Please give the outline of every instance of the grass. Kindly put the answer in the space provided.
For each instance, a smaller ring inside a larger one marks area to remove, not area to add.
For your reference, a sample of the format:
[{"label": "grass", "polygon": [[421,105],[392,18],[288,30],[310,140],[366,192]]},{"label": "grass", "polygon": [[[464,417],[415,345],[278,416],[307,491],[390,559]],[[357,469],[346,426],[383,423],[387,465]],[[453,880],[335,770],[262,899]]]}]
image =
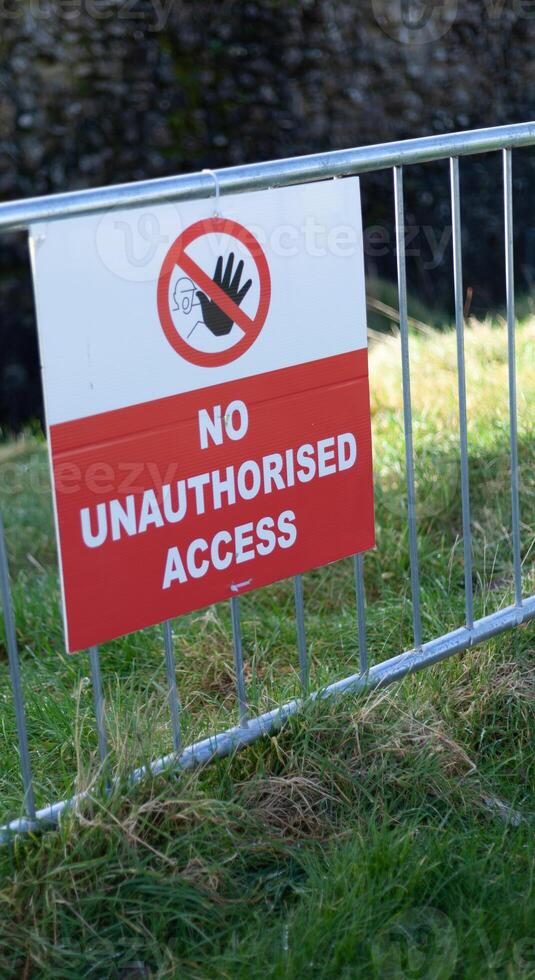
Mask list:
[{"label": "grass", "polygon": [[[101,651],[112,762],[120,785],[106,798],[96,763],[96,742],[87,656],[63,654],[45,448],[36,436],[0,445],[0,492],[6,522],[38,805],[90,787],[92,801],[63,822],[59,832],[14,842],[0,854],[0,976],[5,977],[345,977],[535,977],[535,670],[533,626],[502,636],[382,692],[309,708],[279,733],[198,772],[164,774],[133,789],[125,782],[128,769],[169,750],[171,739],[166,703],[162,635],[157,628],[111,643]],[[462,623],[464,603],[454,333],[419,330],[410,338],[424,630],[429,639]],[[512,600],[506,348],[504,323],[471,323],[466,339],[476,615],[484,615]],[[365,561],[370,656],[376,662],[412,646],[398,338],[395,333],[374,343],[370,362],[376,483],[377,548]],[[187,742],[235,721],[236,711],[228,608],[221,605],[172,623]],[[299,691],[291,582],[243,598],[242,613],[249,696],[254,710],[264,710]],[[313,687],[358,669],[351,561],[304,575],[307,631]],[[535,465],[535,322],[529,318],[518,327],[519,417],[524,589],[534,592]],[[0,634],[0,802],[2,822],[20,813],[20,786],[5,651]]]}]

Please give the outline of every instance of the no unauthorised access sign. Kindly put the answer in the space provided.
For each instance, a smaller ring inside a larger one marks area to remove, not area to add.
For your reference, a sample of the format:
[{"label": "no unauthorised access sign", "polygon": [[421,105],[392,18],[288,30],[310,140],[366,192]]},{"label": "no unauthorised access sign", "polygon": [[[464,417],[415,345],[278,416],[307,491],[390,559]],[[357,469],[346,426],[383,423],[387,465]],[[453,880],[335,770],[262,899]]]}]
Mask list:
[{"label": "no unauthorised access sign", "polygon": [[224,216],[213,217],[206,201],[75,218],[33,226],[30,237],[52,472],[67,646],[73,652],[374,546],[372,473],[362,234],[357,178],[224,197]]}]

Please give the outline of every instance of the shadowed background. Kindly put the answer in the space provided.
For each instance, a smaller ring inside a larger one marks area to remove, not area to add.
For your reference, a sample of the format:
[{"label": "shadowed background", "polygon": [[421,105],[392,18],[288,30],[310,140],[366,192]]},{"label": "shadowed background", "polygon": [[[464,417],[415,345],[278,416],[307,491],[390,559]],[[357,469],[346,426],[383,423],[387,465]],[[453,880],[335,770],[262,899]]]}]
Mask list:
[{"label": "shadowed background", "polygon": [[[535,31],[535,11],[530,3],[472,0],[458,9],[456,2],[402,4],[379,0],[358,4],[344,0],[281,0],[171,3],[82,0],[65,3],[7,0],[1,12],[0,63],[0,194],[4,200],[289,155],[531,119],[535,97],[535,70],[532,54]],[[0,237],[0,424],[4,433],[43,416],[32,295],[25,240],[23,235]],[[407,224],[414,226],[408,274],[412,293],[439,317],[451,311],[451,250],[448,176],[445,164],[409,168],[406,177]],[[462,161],[465,285],[470,291],[472,312],[480,316],[490,307],[500,307],[504,298],[500,159],[497,155]],[[373,282],[394,276],[391,174],[374,174],[362,179],[365,226],[385,229],[380,247],[371,236],[367,246],[367,271]],[[517,279],[519,290],[529,291],[535,254],[533,153],[528,150],[514,154]]]}]

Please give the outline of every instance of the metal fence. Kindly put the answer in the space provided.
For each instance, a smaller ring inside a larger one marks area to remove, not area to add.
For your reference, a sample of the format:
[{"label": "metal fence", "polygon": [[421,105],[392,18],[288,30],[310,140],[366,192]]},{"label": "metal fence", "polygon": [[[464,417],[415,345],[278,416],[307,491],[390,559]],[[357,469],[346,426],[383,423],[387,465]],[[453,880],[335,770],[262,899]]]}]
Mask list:
[{"label": "metal fence", "polygon": [[[522,589],[516,387],[513,231],[512,148],[535,145],[535,122],[318,154],[220,170],[215,174],[218,193],[228,194],[351,175],[392,168],[394,185],[396,242],[402,370],[407,512],[411,583],[413,648],[369,667],[367,651],[363,556],[355,556],[355,575],[360,671],[308,694],[308,663],[301,576],[294,578],[297,647],[303,696],[252,718],[248,706],[242,650],[239,597],[231,599],[232,624],[239,724],[183,748],[181,741],[180,704],[177,691],[171,626],[164,622],[163,631],[173,751],[130,774],[133,781],[172,765],[186,769],[225,755],[277,729],[289,717],[298,712],[304,700],[381,687],[535,618],[535,595],[523,596]],[[464,564],[465,623],[454,630],[423,643],[417,527],[417,499],[415,482],[410,381],[403,180],[404,167],[449,158],[450,174],[460,442],[460,462]],[[459,156],[494,151],[502,151],[505,247],[512,522],[512,552],[515,604],[475,620],[474,605],[467,427],[459,169]],[[25,230],[33,222],[162,202],[178,202],[212,196],[214,189],[214,173],[194,174],[0,204],[0,231]],[[0,578],[10,676],[13,690],[26,815],[0,829],[0,840],[7,841],[13,834],[56,824],[63,812],[83,799],[83,793],[36,811],[22,687],[3,525],[0,514]],[[104,705],[98,648],[91,648],[89,654],[100,759],[105,763],[107,752]]]}]

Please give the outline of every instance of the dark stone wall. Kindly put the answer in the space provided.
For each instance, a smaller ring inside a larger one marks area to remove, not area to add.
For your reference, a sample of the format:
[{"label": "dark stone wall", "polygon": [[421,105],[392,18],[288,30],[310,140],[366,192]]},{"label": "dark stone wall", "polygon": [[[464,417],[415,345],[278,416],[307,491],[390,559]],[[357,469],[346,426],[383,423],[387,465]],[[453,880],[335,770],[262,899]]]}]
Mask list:
[{"label": "dark stone wall", "polygon": [[[426,0],[265,0],[261,2],[141,0],[3,0],[0,42],[0,195],[9,199],[267,158],[530,119],[535,101],[535,4],[518,0],[436,0],[432,5]],[[0,425],[16,427],[41,412],[31,287],[24,238],[0,238]],[[499,160],[485,158],[463,161],[462,176],[467,284],[473,288],[475,311],[502,300],[502,227]],[[440,236],[450,223],[446,165],[410,169],[406,176],[408,223]],[[520,150],[515,156],[518,276],[520,288],[530,286],[533,247],[534,153]],[[424,269],[417,255],[409,262],[411,287],[427,303],[449,304],[451,256],[446,252],[437,267]],[[366,224],[382,223],[391,237],[391,175],[373,175],[363,179]],[[384,255],[368,254],[369,268],[373,274],[391,275],[395,257],[389,245]]]}]

